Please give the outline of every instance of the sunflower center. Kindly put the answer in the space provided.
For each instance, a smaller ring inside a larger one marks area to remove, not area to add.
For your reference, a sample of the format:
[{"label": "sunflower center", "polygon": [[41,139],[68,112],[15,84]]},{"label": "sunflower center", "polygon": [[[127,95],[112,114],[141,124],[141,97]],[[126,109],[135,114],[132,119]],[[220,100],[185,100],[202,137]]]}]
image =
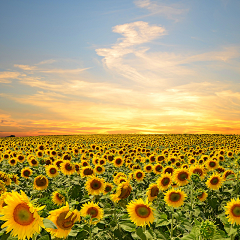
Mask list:
[{"label": "sunflower center", "polygon": [[203,197],[204,193],[203,192],[199,194],[198,197],[199,198],[201,199]]},{"label": "sunflower center", "polygon": [[55,168],[51,168],[50,171],[51,174],[55,174],[57,172]]},{"label": "sunflower center", "polygon": [[94,207],[90,207],[87,211],[87,214],[91,215],[91,218],[95,218],[98,214],[98,209]]},{"label": "sunflower center", "polygon": [[169,184],[170,180],[168,177],[166,177],[162,179],[162,185],[165,186]]},{"label": "sunflower center", "polygon": [[105,192],[110,192],[112,189],[112,187],[110,186],[106,186],[105,188]]},{"label": "sunflower center", "polygon": [[173,169],[171,168],[166,168],[165,173],[173,174],[171,173],[173,173]]},{"label": "sunflower center", "polygon": [[235,204],[232,208],[231,210],[232,214],[236,217],[240,217],[240,204]]},{"label": "sunflower center", "polygon": [[65,211],[61,213],[60,213],[58,217],[57,218],[56,222],[59,227],[64,230],[68,230],[71,229],[74,224],[74,222],[77,216],[73,217],[74,214],[72,212],[71,215],[69,217],[65,218],[68,212],[69,211]]},{"label": "sunflower center", "polygon": [[88,168],[86,169],[84,169],[84,175],[92,175],[93,174],[93,170]]},{"label": "sunflower center", "polygon": [[214,162],[210,162],[209,165],[211,167],[215,167],[216,165],[216,163]]},{"label": "sunflower center", "polygon": [[146,168],[148,171],[151,170],[151,166],[147,166]]},{"label": "sunflower center", "polygon": [[135,209],[135,211],[138,217],[142,218],[146,218],[150,215],[151,211],[152,210],[148,207],[142,204],[143,205],[137,205]]},{"label": "sunflower center", "polygon": [[139,171],[136,175],[137,178],[141,178],[143,174],[140,172]]},{"label": "sunflower center", "polygon": [[118,165],[120,165],[122,161],[121,159],[118,159],[114,162]]},{"label": "sunflower center", "polygon": [[37,178],[36,183],[37,186],[42,187],[40,186],[45,186],[47,183],[46,179],[44,178]]},{"label": "sunflower center", "polygon": [[158,165],[155,169],[156,171],[160,172],[162,168],[162,167]]},{"label": "sunflower center", "polygon": [[173,193],[170,193],[169,200],[170,198],[170,201],[174,202],[178,202],[180,200],[181,196],[181,194],[175,192],[171,192]]},{"label": "sunflower center", "polygon": [[186,172],[180,172],[178,176],[178,179],[181,181],[185,181],[187,179],[188,175]]},{"label": "sunflower center", "polygon": [[21,203],[16,206],[13,212],[13,215],[14,221],[20,225],[24,226],[29,225],[34,221],[33,213],[31,213],[29,209],[30,209],[28,205],[24,203]]},{"label": "sunflower center", "polygon": [[100,165],[104,164],[104,161],[102,160],[100,160]]},{"label": "sunflower center", "polygon": [[65,169],[68,171],[71,171],[73,169],[71,165],[68,163],[65,165]]},{"label": "sunflower center", "polygon": [[195,160],[193,158],[190,162],[191,164],[195,163]]},{"label": "sunflower center", "polygon": [[57,192],[56,196],[58,199],[62,201],[63,197],[63,196],[58,193]]},{"label": "sunflower center", "polygon": [[131,187],[127,185],[125,187],[124,185],[121,189],[121,194],[119,196],[120,200],[121,199],[127,198],[130,194],[131,192]]},{"label": "sunflower center", "polygon": [[23,174],[25,174],[23,175],[28,177],[30,175],[30,171],[29,170],[25,170]]},{"label": "sunflower center", "polygon": [[201,176],[203,173],[204,172],[200,169],[194,169],[193,172],[195,174],[199,174]]},{"label": "sunflower center", "polygon": [[103,171],[102,170],[102,168],[101,167],[97,167],[96,171],[97,170],[99,172]]},{"label": "sunflower center", "polygon": [[102,185],[100,181],[95,179],[90,183],[91,188],[95,190],[97,190],[102,187],[100,186]]},{"label": "sunflower center", "polygon": [[88,164],[87,162],[83,162],[83,166],[85,167],[89,165]]},{"label": "sunflower center", "polygon": [[159,188],[156,186],[155,186],[151,188],[151,191],[150,196],[153,197],[157,196],[159,192]]},{"label": "sunflower center", "polygon": [[219,181],[218,177],[213,177],[210,182],[212,185],[215,185],[219,183]]},{"label": "sunflower center", "polygon": [[80,167],[77,165],[75,165],[75,170],[78,171],[80,170]]},{"label": "sunflower center", "polygon": [[32,161],[33,166],[34,165],[38,163],[37,162],[34,158]]}]

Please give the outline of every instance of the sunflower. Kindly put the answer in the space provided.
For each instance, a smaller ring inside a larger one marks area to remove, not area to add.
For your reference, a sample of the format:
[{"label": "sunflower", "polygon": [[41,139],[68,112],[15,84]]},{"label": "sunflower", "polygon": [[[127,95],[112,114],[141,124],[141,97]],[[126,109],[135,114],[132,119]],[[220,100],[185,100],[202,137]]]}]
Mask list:
[{"label": "sunflower", "polygon": [[9,175],[4,172],[0,171],[0,180],[4,182],[4,184],[8,186],[11,185],[11,180],[9,176],[7,176]]},{"label": "sunflower", "polygon": [[115,167],[121,167],[124,163],[124,159],[123,161],[122,157],[118,156],[116,158],[115,156],[113,163]]},{"label": "sunflower", "polygon": [[231,199],[231,201],[227,203],[227,205],[225,207],[226,211],[225,212],[226,215],[228,215],[227,217],[229,222],[232,224],[237,223],[235,224],[240,225],[240,200],[238,197],[235,201],[235,199]]},{"label": "sunflower", "polygon": [[30,166],[34,167],[38,166],[39,162],[34,158],[31,158],[29,161]]},{"label": "sunflower", "polygon": [[157,197],[159,193],[159,188],[157,184],[151,183],[148,188],[147,191],[147,196],[149,201],[152,201],[157,198]]},{"label": "sunflower", "polygon": [[52,194],[52,200],[56,205],[60,206],[64,204],[65,204],[65,197],[60,193],[56,191],[55,190]]},{"label": "sunflower", "polygon": [[106,159],[102,158],[99,160],[99,165],[105,165],[106,163]]},{"label": "sunflower", "polygon": [[161,164],[156,164],[155,166],[154,164],[153,171],[156,175],[161,174],[163,168]]},{"label": "sunflower", "polygon": [[111,183],[105,183],[105,186],[103,194],[105,194],[103,195],[107,194],[112,191],[113,187],[113,184]]},{"label": "sunflower", "polygon": [[3,228],[7,227],[6,232],[11,232],[11,236],[15,237],[16,236],[21,240],[25,240],[25,238],[30,239],[36,233],[40,234],[41,228],[44,228],[43,222],[43,218],[39,217],[38,211],[42,210],[45,206],[39,207],[34,207],[31,202],[29,202],[28,198],[25,193],[21,191],[21,195],[17,192],[12,191],[12,193],[7,195],[4,199],[5,205],[2,209],[0,213],[4,215],[0,217],[0,221],[1,220],[6,222],[0,227]]},{"label": "sunflower", "polygon": [[192,165],[189,170],[190,170],[190,173],[193,174],[198,174],[201,180],[203,180],[205,176],[205,172],[203,167],[197,164],[198,165]]},{"label": "sunflower", "polygon": [[6,192],[6,188],[4,182],[0,180],[0,196]]},{"label": "sunflower", "polygon": [[27,167],[21,170],[21,176],[27,179],[32,175],[32,170],[29,168]]},{"label": "sunflower", "polygon": [[93,176],[94,177],[89,178],[86,182],[85,184],[85,188],[86,188],[89,194],[94,195],[99,195],[99,194],[104,192],[105,185],[104,180],[104,179]]},{"label": "sunflower", "polygon": [[45,168],[47,176],[53,178],[57,176],[58,176],[59,172],[58,174],[58,170],[57,166],[53,165],[47,165]]},{"label": "sunflower", "polygon": [[19,178],[17,174],[10,174],[9,177],[11,180],[12,181],[17,185],[19,185],[19,179],[18,181]]},{"label": "sunflower", "polygon": [[72,175],[75,171],[74,163],[73,165],[70,160],[65,160],[61,165],[61,172],[65,175]]},{"label": "sunflower", "polygon": [[185,198],[186,198],[186,194],[181,190],[179,189],[180,190],[176,190],[170,189],[172,190],[168,190],[165,194],[164,199],[168,206],[171,206],[176,208],[182,206]]},{"label": "sunflower", "polygon": [[178,186],[182,186],[187,185],[189,180],[190,180],[190,174],[188,170],[183,168],[179,169],[178,169],[174,171],[173,180],[173,181],[177,183]]},{"label": "sunflower", "polygon": [[209,160],[205,162],[205,165],[209,171],[212,171],[218,168],[219,166],[219,165],[218,161],[211,159],[209,159]]},{"label": "sunflower", "polygon": [[198,195],[197,196],[199,200],[203,202],[204,201],[205,201],[208,195],[205,191],[200,191]]},{"label": "sunflower", "polygon": [[163,191],[168,189],[172,182],[172,176],[168,173],[164,173],[166,174],[163,174],[158,178],[156,182],[158,186],[160,189],[161,190]]},{"label": "sunflower", "polygon": [[218,190],[221,186],[223,181],[222,177],[218,174],[214,173],[207,181],[206,184],[209,189]]},{"label": "sunflower", "polygon": [[99,174],[103,174],[105,172],[105,168],[104,167],[100,165],[96,165],[94,169],[95,173]]},{"label": "sunflower", "polygon": [[55,164],[58,168],[58,170],[61,170],[61,164],[65,161],[61,160],[58,160],[54,162],[54,166]]},{"label": "sunflower", "polygon": [[[92,202],[89,202],[84,204],[83,205],[80,211],[80,215],[83,217],[85,217],[89,215],[91,216],[91,218],[90,223],[93,224],[97,224],[103,217],[103,209],[98,206],[99,205]],[[96,219],[95,218],[99,220],[92,220],[92,219]]]},{"label": "sunflower", "polygon": [[152,164],[148,164],[144,166],[144,171],[148,173],[152,172],[153,168]]},{"label": "sunflower", "polygon": [[135,180],[139,182],[143,180],[145,176],[145,173],[141,170],[135,170],[134,173],[134,178],[137,179]]},{"label": "sunflower", "polygon": [[18,161],[14,158],[12,158],[8,160],[8,162],[11,166],[15,166],[16,165]]},{"label": "sunflower", "polygon": [[21,163],[23,163],[25,160],[25,156],[23,155],[18,155],[17,157],[17,161]]},{"label": "sunflower", "polygon": [[48,216],[48,219],[52,221],[57,227],[57,229],[50,228],[46,228],[46,229],[50,234],[56,238],[67,238],[75,222],[80,221],[80,213],[75,209],[74,211],[70,211],[68,202],[66,202],[66,206],[64,206],[59,209],[54,210],[49,212],[50,214],[50,216]]},{"label": "sunflower", "polygon": [[151,203],[146,202],[146,204],[141,198],[139,199],[134,201],[132,200],[127,206],[127,210],[131,220],[136,226],[145,226],[147,223],[150,227],[150,223],[153,223],[154,220],[153,209],[151,206]]},{"label": "sunflower", "polygon": [[131,194],[132,188],[128,180],[127,182],[123,182],[119,184],[116,190],[116,193],[111,195],[111,197],[112,201],[117,202],[122,199],[125,199],[126,198]]},{"label": "sunflower", "polygon": [[85,167],[83,167],[80,172],[80,174],[82,178],[92,176],[94,175],[94,170],[89,166]]},{"label": "sunflower", "polygon": [[45,176],[41,175],[37,176],[34,180],[34,189],[41,190],[43,190],[47,188],[48,186],[48,180]]},{"label": "sunflower", "polygon": [[227,178],[230,174],[231,175],[235,176],[235,173],[231,170],[226,170],[223,174],[223,176],[222,176],[224,180],[227,180]]},{"label": "sunflower", "polygon": [[80,164],[82,167],[86,167],[90,166],[90,163],[86,160],[82,160]]}]

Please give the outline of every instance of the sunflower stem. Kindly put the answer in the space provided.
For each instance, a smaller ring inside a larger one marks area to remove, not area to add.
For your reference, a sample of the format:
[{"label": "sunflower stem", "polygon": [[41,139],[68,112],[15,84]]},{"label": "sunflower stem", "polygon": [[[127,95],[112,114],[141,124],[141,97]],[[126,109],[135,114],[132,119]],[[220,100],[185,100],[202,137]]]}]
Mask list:
[{"label": "sunflower stem", "polygon": [[190,192],[191,190],[190,195],[190,202],[191,206],[190,215],[190,222],[192,219],[193,205],[193,181],[191,181],[191,187]]},{"label": "sunflower stem", "polygon": [[173,220],[174,210],[172,206],[172,215],[171,228],[170,238],[173,239]]}]

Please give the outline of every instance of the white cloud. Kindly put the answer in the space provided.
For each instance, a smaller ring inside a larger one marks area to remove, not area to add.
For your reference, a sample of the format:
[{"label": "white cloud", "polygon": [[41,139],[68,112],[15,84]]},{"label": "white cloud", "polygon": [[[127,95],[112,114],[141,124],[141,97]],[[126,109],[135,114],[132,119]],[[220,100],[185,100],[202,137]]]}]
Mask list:
[{"label": "white cloud", "polygon": [[9,79],[17,79],[21,76],[22,76],[24,75],[18,72],[13,72],[3,71],[5,72],[0,72],[0,83],[11,83],[11,80]]},{"label": "white cloud", "polygon": [[144,17],[158,14],[159,15],[165,16],[166,18],[171,19],[177,21],[179,21],[180,17],[180,15],[182,15],[189,11],[189,9],[185,8],[184,8],[183,4],[175,3],[167,4],[162,1],[141,0],[140,0],[137,0],[134,2],[137,7],[142,8],[148,9],[151,13],[149,15],[143,16],[141,17]]}]

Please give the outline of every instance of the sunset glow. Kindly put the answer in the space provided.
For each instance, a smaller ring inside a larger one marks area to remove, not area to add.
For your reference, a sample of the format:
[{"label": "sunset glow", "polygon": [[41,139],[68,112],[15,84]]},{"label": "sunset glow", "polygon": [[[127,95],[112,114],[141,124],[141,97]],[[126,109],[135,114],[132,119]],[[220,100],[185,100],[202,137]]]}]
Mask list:
[{"label": "sunset glow", "polygon": [[134,1],[123,0],[85,1],[29,1],[0,1],[0,30],[1,34],[0,49],[0,138],[12,134],[18,136],[88,134],[135,133],[202,133],[240,134],[240,27],[239,0],[189,1],[138,0]]}]

